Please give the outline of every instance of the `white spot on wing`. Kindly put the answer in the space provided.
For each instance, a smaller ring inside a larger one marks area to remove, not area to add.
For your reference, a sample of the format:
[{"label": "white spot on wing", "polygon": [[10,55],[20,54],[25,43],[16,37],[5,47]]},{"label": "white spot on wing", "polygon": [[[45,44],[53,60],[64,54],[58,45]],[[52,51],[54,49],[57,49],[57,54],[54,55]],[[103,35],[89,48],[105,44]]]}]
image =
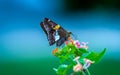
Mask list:
[{"label": "white spot on wing", "polygon": [[55,40],[55,41],[59,40],[60,36],[59,37],[58,33],[56,29]]}]

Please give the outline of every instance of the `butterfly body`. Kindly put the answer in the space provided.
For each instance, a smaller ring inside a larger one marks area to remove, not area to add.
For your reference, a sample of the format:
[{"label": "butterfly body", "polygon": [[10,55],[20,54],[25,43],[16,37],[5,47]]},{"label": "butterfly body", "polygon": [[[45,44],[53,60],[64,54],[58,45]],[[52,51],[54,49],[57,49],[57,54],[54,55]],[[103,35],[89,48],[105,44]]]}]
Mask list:
[{"label": "butterfly body", "polygon": [[66,40],[67,42],[68,36],[69,38],[71,33],[67,31],[59,25],[47,18],[44,18],[43,22],[40,23],[41,27],[47,36],[47,40],[48,38],[49,44],[50,46],[55,44],[55,42],[57,47],[58,45],[58,47],[62,45]]}]

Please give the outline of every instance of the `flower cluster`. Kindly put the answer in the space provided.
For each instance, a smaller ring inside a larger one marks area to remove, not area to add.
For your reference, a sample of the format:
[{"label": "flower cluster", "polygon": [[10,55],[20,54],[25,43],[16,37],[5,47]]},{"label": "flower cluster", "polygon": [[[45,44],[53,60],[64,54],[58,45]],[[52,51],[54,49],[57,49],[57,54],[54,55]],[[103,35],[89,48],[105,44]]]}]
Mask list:
[{"label": "flower cluster", "polygon": [[107,49],[105,49],[99,53],[92,52],[88,51],[88,43],[86,42],[79,42],[79,40],[74,40],[70,38],[68,40],[70,41],[65,41],[65,46],[61,48],[57,49],[59,50],[52,51],[55,53],[53,53],[58,59],[59,57],[60,63],[60,64],[58,68],[54,68],[54,71],[55,69],[57,75],[66,75],[68,70],[72,69],[74,71],[70,74],[73,75],[76,73],[80,73],[80,75],[84,75],[85,74],[90,75],[88,68],[89,68],[91,64],[98,62],[104,54],[106,50]]},{"label": "flower cluster", "polygon": [[74,40],[74,45],[78,48],[85,48],[87,51],[88,47],[87,45],[88,43],[89,42],[85,43],[87,42],[82,42],[80,43],[77,39],[75,42]]}]

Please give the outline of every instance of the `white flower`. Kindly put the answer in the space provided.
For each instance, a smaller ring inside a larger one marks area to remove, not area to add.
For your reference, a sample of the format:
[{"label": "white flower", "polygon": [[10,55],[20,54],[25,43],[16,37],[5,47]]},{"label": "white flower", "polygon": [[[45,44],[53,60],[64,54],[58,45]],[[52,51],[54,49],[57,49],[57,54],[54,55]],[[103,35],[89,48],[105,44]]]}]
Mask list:
[{"label": "white flower", "polygon": [[83,48],[88,49],[88,45],[87,47],[88,42],[81,42],[81,46],[79,47]]},{"label": "white flower", "polygon": [[72,60],[77,62],[77,65],[74,66],[73,69],[74,72],[78,72],[82,70],[83,69],[82,64],[77,60],[81,57],[79,56],[78,56],[74,59]]},{"label": "white flower", "polygon": [[82,70],[83,68],[81,64],[78,64],[74,66],[73,69],[74,72],[78,72]]},{"label": "white flower", "polygon": [[83,65],[83,69],[86,69],[93,63],[95,62],[88,59],[85,58],[85,60],[84,58],[85,64]]},{"label": "white flower", "polygon": [[77,64],[81,63],[77,60],[81,57],[79,56],[78,56],[72,60],[77,62]]}]

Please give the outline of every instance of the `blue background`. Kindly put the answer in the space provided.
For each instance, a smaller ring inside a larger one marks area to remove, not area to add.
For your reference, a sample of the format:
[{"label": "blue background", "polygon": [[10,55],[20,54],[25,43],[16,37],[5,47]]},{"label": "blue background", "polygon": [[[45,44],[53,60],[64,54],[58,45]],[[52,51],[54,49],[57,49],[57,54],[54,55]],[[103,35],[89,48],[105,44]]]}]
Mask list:
[{"label": "blue background", "polygon": [[[66,12],[64,0],[0,0],[0,75],[31,75],[45,75],[48,73],[52,75],[55,75],[54,71],[52,71],[52,68],[58,66],[58,60],[51,53],[55,46],[50,47],[47,40],[46,36],[42,30],[39,25],[41,21],[42,21],[44,17],[47,17],[59,24],[65,29],[74,33],[80,41],[89,42],[89,50],[92,51],[98,52],[102,50],[103,48],[107,48],[107,51],[101,62],[97,64],[92,67],[91,68],[92,75],[99,74],[97,73],[104,75],[111,75],[116,74],[116,75],[120,74],[118,70],[120,66],[119,64],[120,62],[120,58],[119,60],[120,54],[120,49],[119,45],[120,41],[120,14],[119,10],[115,9],[108,9],[94,8],[94,10],[80,11],[73,12],[69,11]],[[42,67],[45,66],[47,67]],[[95,70],[97,71],[92,71]]]}]

